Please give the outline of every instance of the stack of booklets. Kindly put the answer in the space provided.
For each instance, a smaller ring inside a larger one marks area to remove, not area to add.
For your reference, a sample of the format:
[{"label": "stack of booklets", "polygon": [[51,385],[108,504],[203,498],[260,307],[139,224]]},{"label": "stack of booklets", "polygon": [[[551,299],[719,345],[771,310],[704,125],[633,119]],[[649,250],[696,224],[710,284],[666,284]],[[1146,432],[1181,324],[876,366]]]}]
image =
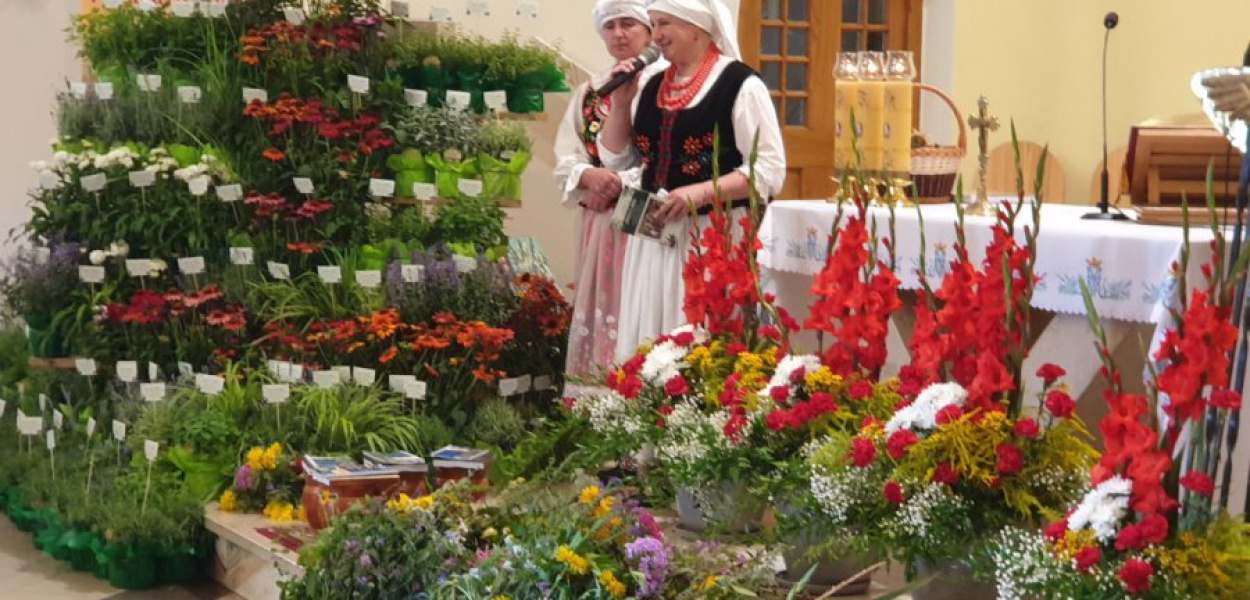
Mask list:
[{"label": "stack of booklets", "polygon": [[372,480],[391,480],[398,479],[398,471],[388,467],[375,467],[363,466],[350,458],[341,456],[331,457],[304,455],[303,462],[305,472],[315,481],[323,485],[329,486],[335,483],[367,481]]},{"label": "stack of booklets", "polygon": [[390,469],[399,474],[426,473],[428,469],[425,461],[422,457],[403,451],[397,451],[384,453],[380,452],[364,451],[363,456],[366,467],[382,469]]},{"label": "stack of booklets", "polygon": [[436,469],[444,468],[451,469],[464,469],[473,471],[484,470],[493,459],[490,451],[450,445],[442,448],[432,455],[433,464]]}]

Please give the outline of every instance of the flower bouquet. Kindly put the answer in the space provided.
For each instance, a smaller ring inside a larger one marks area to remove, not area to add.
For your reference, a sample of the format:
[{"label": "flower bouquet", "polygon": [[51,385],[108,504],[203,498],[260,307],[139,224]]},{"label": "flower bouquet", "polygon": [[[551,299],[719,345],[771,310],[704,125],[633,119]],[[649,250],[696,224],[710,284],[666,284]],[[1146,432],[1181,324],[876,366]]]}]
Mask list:
[{"label": "flower bouquet", "polygon": [[296,504],[303,487],[298,458],[285,453],[282,443],[276,442],[267,447],[253,447],[247,452],[245,462],[236,469],[231,487],[222,494],[219,500],[220,509],[227,512],[262,510],[265,517],[274,521],[304,520],[302,507],[296,508]]},{"label": "flower bouquet", "polygon": [[[1039,533],[1022,530],[1004,531],[992,551],[1002,598],[1045,597],[1176,599],[1187,598],[1232,599],[1250,597],[1250,525],[1230,517],[1219,505],[1216,482],[1223,470],[1225,483],[1233,461],[1223,453],[1233,418],[1241,409],[1242,393],[1230,388],[1229,367],[1239,333],[1231,321],[1234,293],[1245,269],[1246,253],[1232,269],[1225,265],[1225,243],[1220,230],[1215,228],[1211,262],[1202,266],[1207,285],[1188,294],[1186,289],[1187,249],[1173,270],[1178,282],[1180,306],[1171,310],[1175,326],[1167,331],[1152,358],[1165,364],[1149,387],[1150,398],[1125,391],[1088,292],[1082,283],[1087,309],[1103,363],[1102,374],[1108,385],[1103,394],[1111,412],[1099,423],[1107,449],[1092,472],[1092,487],[1067,515]],[[1151,418],[1152,406],[1162,406],[1161,423]]]}]

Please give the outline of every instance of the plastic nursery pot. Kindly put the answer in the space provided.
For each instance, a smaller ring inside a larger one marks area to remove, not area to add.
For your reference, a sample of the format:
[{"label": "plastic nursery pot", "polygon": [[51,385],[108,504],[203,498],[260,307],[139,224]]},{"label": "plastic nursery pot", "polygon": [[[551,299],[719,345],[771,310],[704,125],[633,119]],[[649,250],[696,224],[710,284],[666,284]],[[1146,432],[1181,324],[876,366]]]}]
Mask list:
[{"label": "plastic nursery pot", "polygon": [[110,585],[117,588],[130,590],[145,589],[152,587],[156,580],[156,561],[150,548],[139,543],[130,545],[116,546],[108,564],[108,578]]},{"label": "plastic nursery pot", "polygon": [[63,540],[68,550],[68,561],[74,570],[84,572],[93,572],[97,567],[96,554],[103,542],[102,538],[98,533],[84,530],[72,530],[64,535]]},{"label": "plastic nursery pot", "polygon": [[160,584],[183,584],[195,581],[200,573],[201,562],[194,548],[189,546],[184,546],[179,548],[160,553],[156,561],[157,577]]},{"label": "plastic nursery pot", "polygon": [[53,358],[60,357],[65,354],[60,336],[55,334],[51,329],[51,317],[46,315],[25,315],[24,319],[28,326],[28,344],[32,356],[36,358]]}]

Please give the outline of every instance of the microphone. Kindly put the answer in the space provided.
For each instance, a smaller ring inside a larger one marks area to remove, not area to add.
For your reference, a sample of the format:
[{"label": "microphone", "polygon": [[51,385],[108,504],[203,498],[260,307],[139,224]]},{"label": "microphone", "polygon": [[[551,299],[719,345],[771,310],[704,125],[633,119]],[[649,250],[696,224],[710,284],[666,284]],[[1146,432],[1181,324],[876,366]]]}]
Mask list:
[{"label": "microphone", "polygon": [[1103,24],[1105,29],[1102,59],[1102,130],[1103,164],[1100,176],[1101,192],[1098,212],[1085,214],[1083,219],[1112,220],[1128,220],[1127,216],[1121,212],[1115,213],[1109,213],[1109,180],[1107,126],[1107,59],[1110,31],[1118,25],[1119,17],[1117,13],[1113,11],[1104,15]]},{"label": "microphone", "polygon": [[605,97],[609,95],[618,88],[632,79],[636,73],[640,71],[647,66],[657,61],[661,54],[658,48],[654,46],[650,46],[639,56],[633,60],[634,71],[619,73],[597,90],[596,94],[601,97]]}]

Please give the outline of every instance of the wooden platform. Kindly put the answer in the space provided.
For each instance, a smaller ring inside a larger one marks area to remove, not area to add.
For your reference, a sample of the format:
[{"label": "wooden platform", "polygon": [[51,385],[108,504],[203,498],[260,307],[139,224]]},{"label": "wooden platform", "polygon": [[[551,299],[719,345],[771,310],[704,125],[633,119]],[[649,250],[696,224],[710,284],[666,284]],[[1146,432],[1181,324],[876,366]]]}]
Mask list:
[{"label": "wooden platform", "polygon": [[269,521],[259,514],[222,512],[216,502],[205,507],[205,527],[217,536],[216,554],[212,567],[212,577],[227,588],[247,600],[280,600],[279,581],[302,577],[304,571],[298,564],[298,553],[288,549],[280,543],[261,534],[258,529],[265,528],[282,531],[290,531],[293,536],[305,537],[312,534],[305,523],[276,523]]}]

